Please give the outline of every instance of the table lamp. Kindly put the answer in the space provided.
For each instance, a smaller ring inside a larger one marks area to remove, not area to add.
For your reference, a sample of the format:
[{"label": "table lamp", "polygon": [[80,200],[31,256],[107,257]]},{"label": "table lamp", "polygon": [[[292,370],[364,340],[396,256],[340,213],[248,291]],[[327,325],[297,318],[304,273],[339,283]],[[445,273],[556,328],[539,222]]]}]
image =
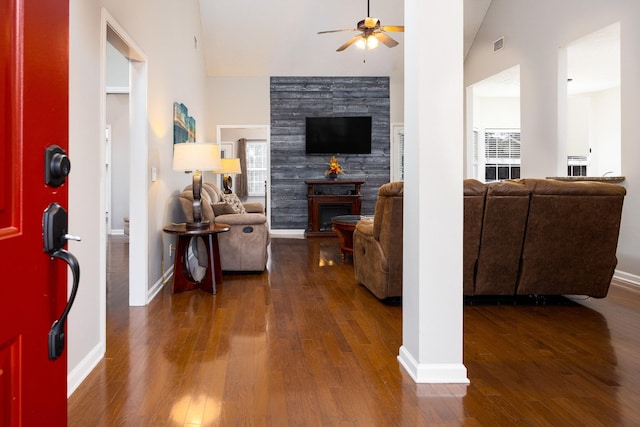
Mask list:
[{"label": "table lamp", "polygon": [[218,144],[212,143],[182,143],[174,144],[173,165],[173,169],[177,171],[193,172],[193,181],[192,185],[193,197],[193,222],[186,222],[187,229],[200,229],[209,227],[210,222],[202,219],[202,206],[201,202],[202,180],[202,171],[213,171],[221,168],[221,163],[220,152]]},{"label": "table lamp", "polygon": [[218,173],[223,174],[223,183],[224,193],[228,194],[232,193],[231,187],[232,185],[232,181],[231,174],[241,174],[240,158],[224,158],[220,160],[222,162],[220,170],[215,170],[214,173]]}]

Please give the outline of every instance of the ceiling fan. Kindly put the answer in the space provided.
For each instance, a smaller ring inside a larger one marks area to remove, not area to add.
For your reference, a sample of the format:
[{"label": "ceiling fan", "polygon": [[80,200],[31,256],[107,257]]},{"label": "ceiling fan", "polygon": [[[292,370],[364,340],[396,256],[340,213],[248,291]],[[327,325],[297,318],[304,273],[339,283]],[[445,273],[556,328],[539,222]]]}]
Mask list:
[{"label": "ceiling fan", "polygon": [[357,23],[357,27],[353,29],[331,30],[318,32],[318,34],[323,34],[336,32],[353,31],[359,31],[362,33],[353,37],[337,49],[339,53],[354,43],[362,49],[373,49],[377,47],[380,42],[391,48],[399,44],[397,41],[385,34],[385,32],[404,32],[404,26],[382,26],[380,20],[377,18],[370,17],[369,8],[369,0],[367,0],[367,17]]}]

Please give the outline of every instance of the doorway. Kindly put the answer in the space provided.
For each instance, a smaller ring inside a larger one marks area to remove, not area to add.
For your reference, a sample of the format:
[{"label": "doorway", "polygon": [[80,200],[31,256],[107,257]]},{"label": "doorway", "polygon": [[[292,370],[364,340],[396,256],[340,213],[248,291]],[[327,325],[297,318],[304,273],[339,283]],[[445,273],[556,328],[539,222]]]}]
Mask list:
[{"label": "doorway", "polygon": [[[270,224],[270,141],[269,126],[265,125],[217,125],[217,139],[222,151],[222,157],[237,157],[239,152],[237,144],[239,139],[245,139],[247,144],[246,149],[246,160],[248,180],[248,202],[260,202],[264,204],[268,224]],[[219,182],[220,189],[223,183]]]},{"label": "doorway", "polygon": [[[107,46],[111,45],[127,60],[129,88],[128,105],[128,138],[130,142],[128,151],[129,169],[128,191],[129,195],[129,248],[128,264],[129,274],[129,306],[142,306],[147,304],[148,274],[148,208],[147,203],[148,197],[147,168],[148,158],[147,125],[148,121],[146,104],[147,96],[147,57],[117,21],[104,9],[102,9],[101,26],[101,128],[105,130],[107,123]],[[101,341],[106,344],[106,285],[108,229],[105,218],[103,231],[101,235],[101,300],[100,304],[101,316]],[[103,204],[107,193],[106,170],[103,169],[100,188]],[[101,149],[102,157],[101,164],[106,164],[106,151]]]},{"label": "doorway", "polygon": [[467,88],[467,113],[466,176],[485,182],[506,179],[516,179],[520,177],[520,66],[517,65],[487,78]]}]

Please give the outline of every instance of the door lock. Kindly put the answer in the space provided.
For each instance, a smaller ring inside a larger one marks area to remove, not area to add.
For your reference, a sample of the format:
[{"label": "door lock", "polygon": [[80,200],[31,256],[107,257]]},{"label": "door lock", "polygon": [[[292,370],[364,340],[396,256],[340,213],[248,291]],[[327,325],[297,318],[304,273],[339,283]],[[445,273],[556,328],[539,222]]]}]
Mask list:
[{"label": "door lock", "polygon": [[56,145],[51,145],[45,149],[45,180],[46,184],[53,187],[57,187],[63,184],[70,171],[71,166],[70,161],[65,152],[62,148]]}]

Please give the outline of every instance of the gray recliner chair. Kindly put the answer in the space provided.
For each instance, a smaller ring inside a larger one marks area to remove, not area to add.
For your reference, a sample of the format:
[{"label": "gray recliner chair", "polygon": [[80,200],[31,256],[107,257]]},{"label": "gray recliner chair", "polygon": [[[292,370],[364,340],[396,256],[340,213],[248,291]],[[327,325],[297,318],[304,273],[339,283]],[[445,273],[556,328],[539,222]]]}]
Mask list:
[{"label": "gray recliner chair", "polygon": [[[264,211],[264,206],[260,203],[242,203],[245,213],[237,213],[223,198],[223,194],[215,185],[208,183],[202,183],[202,213],[203,219],[213,222],[226,224],[230,225],[230,231],[218,234],[221,267],[223,271],[265,271],[268,257],[267,251],[270,240],[266,215]],[[187,221],[193,221],[193,195],[191,186],[187,186],[179,196],[180,203]]]}]

